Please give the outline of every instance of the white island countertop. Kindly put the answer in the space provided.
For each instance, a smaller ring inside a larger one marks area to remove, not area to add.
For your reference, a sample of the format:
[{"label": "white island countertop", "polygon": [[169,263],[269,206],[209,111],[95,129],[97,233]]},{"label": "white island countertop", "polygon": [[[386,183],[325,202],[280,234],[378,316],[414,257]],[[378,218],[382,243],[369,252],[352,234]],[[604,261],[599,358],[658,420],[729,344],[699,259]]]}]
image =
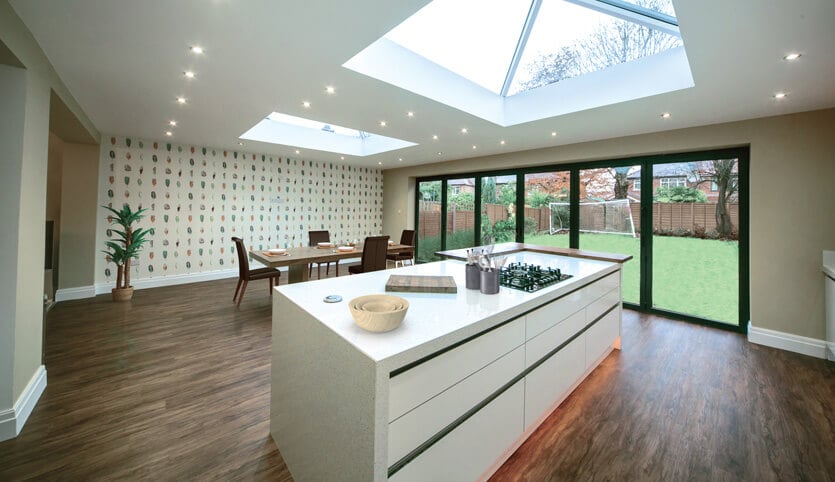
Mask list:
[{"label": "white island countertop", "polygon": [[[465,262],[449,260],[336,278],[280,286],[274,289],[283,296],[341,337],[365,355],[382,370],[394,370],[483,331],[511,317],[517,316],[620,269],[617,263],[529,252],[518,252],[507,256],[507,263],[520,262],[561,269],[564,274],[572,274],[572,278],[532,293],[501,287],[498,294],[486,295],[465,288]],[[354,298],[365,295],[385,293],[385,284],[391,274],[422,275],[448,275],[454,278],[458,288],[457,294],[413,293],[391,292],[387,294],[403,297],[409,301],[410,306],[402,325],[387,333],[374,333],[363,330],[355,324],[348,308],[348,302]],[[337,303],[324,303],[323,298],[328,295],[340,295],[343,300]]]}]

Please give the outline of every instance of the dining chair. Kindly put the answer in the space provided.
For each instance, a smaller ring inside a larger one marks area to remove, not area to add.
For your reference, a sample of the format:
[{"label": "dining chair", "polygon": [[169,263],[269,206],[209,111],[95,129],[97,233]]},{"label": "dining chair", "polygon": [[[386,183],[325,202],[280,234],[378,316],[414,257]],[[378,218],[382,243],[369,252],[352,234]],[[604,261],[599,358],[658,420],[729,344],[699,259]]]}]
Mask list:
[{"label": "dining chair", "polygon": [[[325,242],[330,242],[330,238],[329,231],[323,230],[318,231],[308,231],[309,239],[309,246],[314,247],[318,246],[318,243]],[[326,276],[329,275],[329,267],[331,263],[335,263],[336,269],[336,276],[339,277],[339,263],[337,259],[336,261],[316,262],[317,266],[317,278],[321,279],[321,264],[326,263]],[[312,263],[308,265],[309,267],[308,278],[311,278],[313,263]]]},{"label": "dining chair", "polygon": [[[239,278],[233,298],[234,302],[237,298],[237,306],[239,307],[249,281],[264,279],[269,279],[269,293],[272,297],[273,287],[279,285],[280,271],[273,268],[262,268],[251,270],[249,268],[248,255],[242,239],[237,237],[232,237],[232,241],[235,243],[239,267]],[[275,280],[275,285],[272,281]]]},{"label": "dining chair", "polygon": [[349,274],[356,274],[386,269],[386,258],[389,236],[378,236],[366,237],[363,246],[362,256],[360,265],[349,266]]},{"label": "dining chair", "polygon": [[409,260],[411,265],[414,265],[415,230],[403,230],[401,234],[400,243],[402,245],[412,246],[412,249],[408,250],[404,250],[396,253],[387,254],[386,259],[395,263],[395,269],[398,265],[405,266],[405,261]]}]

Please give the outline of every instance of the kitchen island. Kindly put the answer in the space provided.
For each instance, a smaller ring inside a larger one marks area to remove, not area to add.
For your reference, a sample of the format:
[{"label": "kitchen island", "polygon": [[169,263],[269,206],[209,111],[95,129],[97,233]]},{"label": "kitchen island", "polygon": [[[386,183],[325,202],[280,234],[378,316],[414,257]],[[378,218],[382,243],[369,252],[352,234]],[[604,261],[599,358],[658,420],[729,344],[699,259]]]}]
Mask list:
[{"label": "kitchen island", "polygon": [[[452,260],[279,287],[273,301],[273,337],[271,387],[271,433],[295,480],[473,480],[489,477],[584,378],[615,348],[619,348],[621,317],[620,263],[524,251],[508,254],[508,261],[558,268],[573,277],[531,293],[502,287],[496,296],[465,289],[465,264]],[[409,300],[410,308],[401,326],[388,333],[369,333],[355,325],[346,304],[355,297],[382,292],[390,274],[447,275],[456,279],[457,294],[393,293]],[[341,295],[342,303],[324,303],[326,295]]]}]

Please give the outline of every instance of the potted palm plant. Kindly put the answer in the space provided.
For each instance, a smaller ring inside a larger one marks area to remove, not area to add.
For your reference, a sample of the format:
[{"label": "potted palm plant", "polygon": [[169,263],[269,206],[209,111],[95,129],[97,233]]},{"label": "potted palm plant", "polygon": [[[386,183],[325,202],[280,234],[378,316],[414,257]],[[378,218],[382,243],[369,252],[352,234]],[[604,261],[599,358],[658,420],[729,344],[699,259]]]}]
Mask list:
[{"label": "potted palm plant", "polygon": [[103,250],[109,260],[117,265],[117,275],[116,286],[112,291],[113,301],[127,301],[132,298],[133,288],[130,283],[130,272],[131,260],[137,258],[139,252],[146,241],[146,236],[150,230],[133,226],[136,222],[143,218],[143,212],[147,210],[143,208],[133,212],[129,205],[125,204],[120,211],[108,206],[102,206],[113,214],[108,215],[108,221],[113,225],[118,225],[121,229],[111,229],[111,233],[118,235],[106,241],[107,250]]}]

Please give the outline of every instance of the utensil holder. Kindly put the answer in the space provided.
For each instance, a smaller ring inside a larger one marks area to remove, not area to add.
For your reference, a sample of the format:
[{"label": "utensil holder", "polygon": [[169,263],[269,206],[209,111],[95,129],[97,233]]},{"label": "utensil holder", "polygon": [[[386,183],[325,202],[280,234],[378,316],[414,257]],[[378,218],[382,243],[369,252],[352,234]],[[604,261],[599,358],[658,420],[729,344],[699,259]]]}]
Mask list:
[{"label": "utensil holder", "polygon": [[473,290],[479,290],[481,285],[480,282],[480,272],[479,267],[475,264],[467,264],[465,268],[466,282],[466,288]]},{"label": "utensil holder", "polygon": [[497,294],[499,291],[499,272],[496,270],[480,270],[480,292],[483,294]]}]

